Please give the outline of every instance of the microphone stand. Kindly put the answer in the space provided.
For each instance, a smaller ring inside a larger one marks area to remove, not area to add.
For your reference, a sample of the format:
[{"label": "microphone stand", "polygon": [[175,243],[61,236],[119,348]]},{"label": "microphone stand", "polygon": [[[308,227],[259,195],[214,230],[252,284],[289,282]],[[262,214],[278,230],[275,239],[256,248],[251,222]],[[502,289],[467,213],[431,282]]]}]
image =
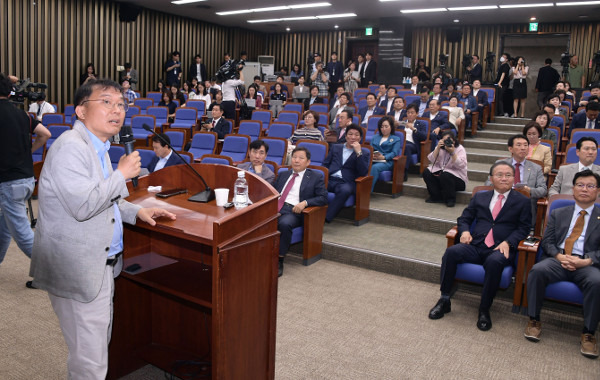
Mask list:
[{"label": "microphone stand", "polygon": [[206,203],[214,199],[215,195],[214,190],[209,187],[202,176],[172,147],[170,143],[169,143],[158,134],[147,124],[143,124],[143,128],[156,136],[172,150],[196,175],[201,180],[205,187],[205,190],[198,193],[187,199],[190,201],[197,202]]}]

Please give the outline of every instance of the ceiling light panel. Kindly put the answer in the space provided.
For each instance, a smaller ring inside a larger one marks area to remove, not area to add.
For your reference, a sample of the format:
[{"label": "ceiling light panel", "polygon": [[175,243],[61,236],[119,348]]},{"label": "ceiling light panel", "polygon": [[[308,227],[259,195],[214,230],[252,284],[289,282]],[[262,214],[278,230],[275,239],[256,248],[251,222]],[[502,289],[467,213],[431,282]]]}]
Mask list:
[{"label": "ceiling light panel", "polygon": [[579,1],[577,2],[557,2],[556,5],[559,6],[576,6],[595,5],[599,5],[600,3],[600,1]]},{"label": "ceiling light panel", "polygon": [[175,1],[171,1],[171,3],[178,5],[180,5],[192,3],[205,1],[207,0],[179,0]]},{"label": "ceiling light panel", "polygon": [[409,13],[421,13],[440,12],[444,12],[448,10],[445,8],[429,8],[427,9],[410,9],[402,10],[399,12],[408,14]]},{"label": "ceiling light panel", "polygon": [[449,12],[450,11],[459,11],[478,10],[483,10],[496,9],[499,7],[496,5],[485,5],[483,6],[475,6],[455,7],[448,7]]},{"label": "ceiling light panel", "polygon": [[511,4],[499,5],[499,7],[503,9],[522,8],[546,7],[549,7],[554,6],[554,3],[537,3],[533,4]]},{"label": "ceiling light panel", "polygon": [[316,3],[301,4],[291,5],[287,5],[268,7],[258,8],[239,10],[216,12],[217,15],[223,16],[239,14],[250,13],[270,12],[273,11],[288,10],[308,8],[324,7],[331,6],[331,4],[327,2],[320,2]]}]

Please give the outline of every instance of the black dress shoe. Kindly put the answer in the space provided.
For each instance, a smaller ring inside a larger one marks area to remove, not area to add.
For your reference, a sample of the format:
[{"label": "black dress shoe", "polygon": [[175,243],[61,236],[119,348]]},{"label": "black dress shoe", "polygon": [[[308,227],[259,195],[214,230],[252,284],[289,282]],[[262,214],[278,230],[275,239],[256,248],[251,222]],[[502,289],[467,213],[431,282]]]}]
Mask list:
[{"label": "black dress shoe", "polygon": [[479,311],[479,315],[477,323],[477,327],[482,331],[487,331],[491,329],[492,327],[492,323],[489,311]]},{"label": "black dress shoe", "polygon": [[38,289],[32,285],[32,281],[27,281],[26,283],[26,287],[30,289]]},{"label": "black dress shoe", "polygon": [[428,198],[427,198],[425,202],[428,203],[440,203],[443,201],[436,199],[435,199],[431,197],[430,197]]},{"label": "black dress shoe", "polygon": [[442,318],[445,314],[446,313],[450,313],[451,311],[451,304],[450,300],[446,300],[442,298],[440,298],[434,307],[430,310],[429,314],[429,318],[432,319],[438,319]]},{"label": "black dress shoe", "polygon": [[448,200],[446,203],[447,207],[455,207],[455,200]]},{"label": "black dress shoe", "polygon": [[279,261],[278,272],[278,277],[281,277],[283,273],[283,260],[281,260]]}]

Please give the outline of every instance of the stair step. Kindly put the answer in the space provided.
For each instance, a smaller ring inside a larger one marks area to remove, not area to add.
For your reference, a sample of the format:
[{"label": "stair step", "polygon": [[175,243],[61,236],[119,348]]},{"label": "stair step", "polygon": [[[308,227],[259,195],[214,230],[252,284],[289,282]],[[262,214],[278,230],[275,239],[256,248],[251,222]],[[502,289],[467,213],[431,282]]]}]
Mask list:
[{"label": "stair step", "polygon": [[499,116],[496,116],[494,122],[495,123],[504,124],[508,124],[519,125],[523,126],[532,120],[528,118],[515,118]]},{"label": "stair step", "polygon": [[467,155],[467,160],[469,165],[473,164],[474,163],[486,164],[488,167],[488,171],[490,166],[497,161],[500,157],[487,153],[481,154],[483,153],[470,153],[470,151]]},{"label": "stair step", "polygon": [[[511,131],[515,133],[523,132],[522,131],[524,125],[511,124],[497,123],[487,123],[486,127],[484,131],[490,130],[499,131]],[[478,136],[479,134],[481,132],[478,132]]]},{"label": "stair step", "polygon": [[506,141],[502,141],[490,139],[486,139],[477,137],[473,139],[465,139],[463,145],[468,153],[472,147],[473,148],[484,149],[490,151],[502,151],[506,152],[507,148]]},{"label": "stair step", "polygon": [[475,141],[479,138],[485,139],[489,139],[498,140],[506,143],[508,139],[512,136],[516,134],[521,134],[522,130],[515,131],[497,130],[489,130],[487,129],[482,131],[478,131]]}]

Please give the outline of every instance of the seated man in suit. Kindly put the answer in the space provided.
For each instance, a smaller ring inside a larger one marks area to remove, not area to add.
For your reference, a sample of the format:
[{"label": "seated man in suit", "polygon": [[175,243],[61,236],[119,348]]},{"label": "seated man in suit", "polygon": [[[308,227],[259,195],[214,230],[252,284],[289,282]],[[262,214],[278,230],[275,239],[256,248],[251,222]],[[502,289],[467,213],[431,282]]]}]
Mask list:
[{"label": "seated man in suit", "polygon": [[398,125],[398,130],[403,128],[406,134],[406,140],[404,152],[407,158],[407,163],[404,175],[404,179],[406,180],[409,166],[417,162],[412,162],[411,156],[416,153],[419,158],[420,157],[420,150],[421,142],[426,140],[428,132],[426,123],[420,120],[417,120],[417,113],[418,109],[416,104],[412,103],[406,108],[407,119]]},{"label": "seated man in suit", "polygon": [[370,162],[370,153],[363,154],[362,148],[360,142],[363,132],[361,128],[354,124],[347,126],[345,135],[346,139],[346,144],[335,144],[331,145],[328,155],[322,164],[329,169],[329,176],[328,191],[336,194],[334,198],[329,205],[325,219],[327,223],[331,222],[338,214],[343,207],[348,198],[355,193],[356,189],[355,179],[368,174]]},{"label": "seated man in suit", "polygon": [[347,92],[343,92],[338,98],[339,106],[332,108],[329,113],[329,128],[333,131],[336,127],[336,121],[339,116],[344,110],[348,110],[352,111],[352,108],[347,106],[350,102],[352,95]]},{"label": "seated man in suit", "polygon": [[278,229],[280,233],[279,262],[279,277],[283,272],[283,263],[289,248],[292,236],[292,229],[303,225],[303,217],[302,212],[306,207],[313,206],[323,206],[327,204],[327,191],[324,184],[324,180],[322,175],[309,168],[310,162],[310,151],[304,147],[296,147],[293,151],[291,157],[291,164],[292,170],[285,171],[278,176],[274,186],[277,191],[281,194],[278,204],[280,215],[278,221]]},{"label": "seated man in suit", "polygon": [[481,90],[481,80],[473,80],[473,96],[475,97],[477,104],[477,110],[479,113],[479,120],[481,123],[483,116],[483,109],[487,106],[489,106],[488,96],[487,92]]},{"label": "seated man in suit", "polygon": [[460,101],[464,103],[464,109],[466,124],[465,128],[469,128],[471,125],[472,113],[477,111],[478,107],[477,101],[471,93],[471,85],[468,83],[464,83],[462,86],[462,94],[459,98],[459,102]]},{"label": "seated man in suit", "polygon": [[406,118],[405,100],[400,96],[396,96],[393,101],[392,109],[386,114],[394,118],[394,126],[397,128],[400,124],[402,120]]},{"label": "seated man in suit", "polygon": [[576,144],[576,153],[580,162],[571,164],[561,165],[555,180],[552,185],[548,193],[549,197],[556,194],[573,194],[573,189],[572,184],[574,176],[578,172],[588,169],[595,173],[600,174],[600,166],[594,164],[597,157],[598,149],[597,141],[592,137],[582,137]]},{"label": "seated man in suit", "polygon": [[456,137],[456,132],[452,124],[449,123],[446,116],[439,112],[440,108],[440,102],[432,98],[429,102],[429,111],[425,111],[423,115],[424,118],[429,118],[431,121],[431,128],[430,137],[432,141],[432,146],[436,146],[440,135],[446,130],[452,130]]},{"label": "seated man in suit", "polygon": [[[330,143],[346,143],[346,128],[352,124],[353,117],[353,113],[350,108],[346,108],[340,112],[338,118],[339,126],[331,130],[329,129],[325,130],[325,134],[328,139],[326,140]],[[333,135],[337,139],[333,142],[329,137]]]},{"label": "seated man in suit", "polygon": [[442,94],[442,87],[441,83],[435,83],[432,88],[433,95],[430,96],[429,100],[436,100],[440,103],[448,100],[448,97]]},{"label": "seated man in suit", "polygon": [[387,114],[391,111],[393,103],[393,98],[394,100],[397,95],[397,89],[394,87],[390,85],[387,89],[386,94],[383,98],[382,100],[380,97],[379,106],[385,109],[385,113]]},{"label": "seated man in suit", "polygon": [[593,129],[600,129],[600,121],[598,120],[598,116],[600,112],[600,103],[596,102],[590,102],[586,105],[586,109],[585,113],[576,113],[573,117],[570,126],[568,130],[569,136],[569,140],[572,131],[578,128]]},{"label": "seated man in suit", "polygon": [[[292,97],[295,102],[298,102],[300,94],[304,94],[308,95],[309,94],[309,90],[308,86],[305,85],[305,80],[304,75],[300,75],[298,78],[298,85],[293,88],[293,93]],[[303,101],[304,99],[299,99],[301,100]]]},{"label": "seated man in suit", "polygon": [[591,99],[592,96],[600,97],[600,82],[595,82],[590,85],[590,97],[586,100],[580,100],[576,108],[586,106]]},{"label": "seated man in suit", "polygon": [[419,77],[415,75],[411,77],[411,86],[410,88],[413,92],[413,94],[421,94],[422,84],[419,83]]},{"label": "seated man in suit", "polygon": [[303,102],[305,111],[309,109],[311,104],[322,104],[324,103],[323,98],[319,96],[319,88],[315,85],[311,85],[310,88],[310,97],[305,99],[304,100]]},{"label": "seated man in suit", "polygon": [[426,87],[422,87],[420,94],[420,98],[419,100],[415,100],[412,104],[416,105],[417,106],[418,116],[422,118],[423,114],[428,107],[429,99],[429,89]]},{"label": "seated man in suit", "polygon": [[367,93],[366,98],[367,106],[363,107],[359,109],[359,114],[361,117],[361,126],[366,128],[368,124],[368,120],[370,116],[375,115],[385,115],[383,108],[377,107],[376,101],[376,97],[374,93]]},{"label": "seated man in suit", "polygon": [[275,179],[275,175],[271,169],[264,164],[269,148],[268,144],[262,140],[258,139],[249,144],[249,161],[239,164],[238,168],[248,171],[257,175],[273,186]]},{"label": "seated man in suit", "polygon": [[490,179],[494,188],[493,191],[482,191],[475,194],[467,207],[458,219],[458,235],[460,243],[447,248],[442,259],[441,272],[441,297],[429,313],[429,319],[439,319],[451,311],[450,295],[457,269],[459,263],[472,263],[484,265],[485,275],[480,304],[477,326],[481,331],[486,331],[493,327],[489,311],[501,280],[501,275],[504,267],[513,263],[519,242],[527,236],[530,229],[531,216],[528,198],[516,191],[511,191],[515,169],[505,162],[497,162],[490,168]]},{"label": "seated man in suit", "polygon": [[595,331],[600,320],[600,208],[594,205],[600,192],[600,175],[589,170],[585,170],[575,174],[572,182],[575,204],[555,209],[551,214],[541,244],[543,251],[543,258],[531,269],[527,281],[528,314],[530,319],[524,333],[526,339],[536,342],[540,340],[541,328],[540,315],[547,285],[560,281],[571,281],[579,287],[583,294],[583,303],[584,325],[580,342],[580,353],[587,357],[596,359],[599,355],[595,335]]},{"label": "seated man in suit", "polygon": [[203,131],[209,131],[216,132],[218,136],[218,139],[224,139],[226,134],[230,133],[230,126],[228,122],[223,117],[223,111],[220,104],[213,104],[212,113],[212,119],[207,120],[207,122],[201,126]]},{"label": "seated man in suit", "polygon": [[[511,157],[497,161],[507,163],[515,168],[515,173],[513,187],[522,187],[530,192],[532,220],[531,228],[534,228],[537,211],[537,202],[538,198],[546,197],[547,191],[547,187],[541,166],[526,159],[529,151],[529,142],[526,136],[522,135],[513,135],[508,140],[508,149],[511,154]],[[488,179],[484,185],[488,186],[492,184],[491,179]]]},{"label": "seated man in suit", "polygon": [[255,83],[258,88],[258,91],[262,92],[265,95],[263,96],[268,96],[267,90],[265,86],[261,83],[261,77],[257,75],[258,76],[254,76],[253,81],[254,79],[254,85]]},{"label": "seated man in suit", "polygon": [[172,149],[167,145],[171,143],[169,136],[165,134],[160,134],[163,140],[161,140],[157,135],[153,136],[152,141],[152,146],[154,151],[156,155],[152,159],[148,165],[147,170],[151,173],[161,169],[168,166],[172,166],[181,164],[185,164],[178,155],[173,153]]}]

